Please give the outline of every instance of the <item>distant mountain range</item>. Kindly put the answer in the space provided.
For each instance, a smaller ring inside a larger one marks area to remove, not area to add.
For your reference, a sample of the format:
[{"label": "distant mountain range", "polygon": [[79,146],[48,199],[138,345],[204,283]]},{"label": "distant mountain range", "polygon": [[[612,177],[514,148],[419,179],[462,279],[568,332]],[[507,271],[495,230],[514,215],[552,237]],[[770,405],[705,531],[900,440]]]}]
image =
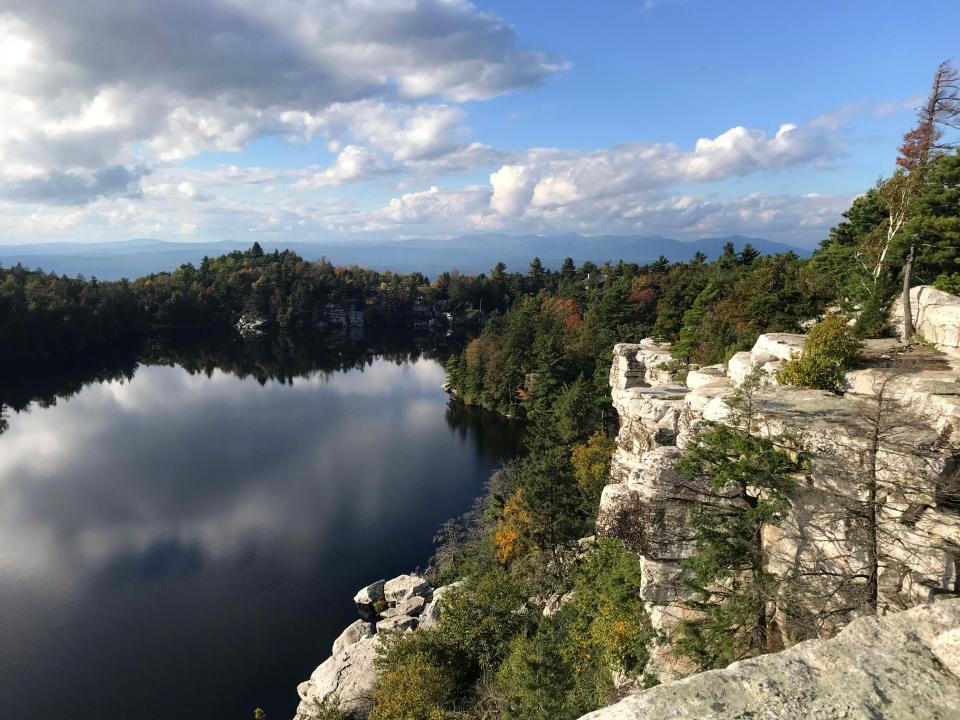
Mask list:
[{"label": "distant mountain range", "polygon": [[[533,257],[539,257],[545,266],[557,269],[567,256],[579,264],[588,260],[598,263],[621,260],[643,264],[664,256],[672,261],[686,261],[699,251],[716,259],[725,243],[732,242],[739,251],[748,242],[764,255],[790,251],[805,257],[810,251],[763,239],[735,236],[684,241],[657,236],[607,236],[587,237],[575,234],[544,236],[526,235],[484,234],[440,240],[261,243],[265,251],[288,248],[311,260],[323,257],[338,265],[356,264],[374,269],[401,272],[421,271],[431,278],[444,271],[457,269],[465,273],[487,272],[499,261],[505,262],[510,270],[525,271]],[[78,274],[106,279],[133,278],[159,271],[172,270],[187,262],[198,263],[205,255],[213,257],[251,245],[232,241],[183,243],[149,239],[136,239],[109,243],[56,243],[0,245],[0,263],[6,268],[21,262],[24,266],[73,276]]]}]

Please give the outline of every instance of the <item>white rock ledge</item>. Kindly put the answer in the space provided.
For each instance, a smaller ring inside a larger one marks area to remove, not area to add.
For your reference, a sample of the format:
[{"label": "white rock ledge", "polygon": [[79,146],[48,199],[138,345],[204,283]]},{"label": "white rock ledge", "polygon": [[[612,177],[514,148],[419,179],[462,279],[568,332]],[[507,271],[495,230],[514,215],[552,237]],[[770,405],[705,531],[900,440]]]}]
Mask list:
[{"label": "white rock ledge", "polygon": [[858,618],[832,640],[810,640],[782,652],[734,663],[726,669],[706,672],[640,692],[608,707],[584,716],[580,720],[730,720],[748,718],[771,720],[955,720],[960,714],[960,599],[952,599],[879,618]]}]

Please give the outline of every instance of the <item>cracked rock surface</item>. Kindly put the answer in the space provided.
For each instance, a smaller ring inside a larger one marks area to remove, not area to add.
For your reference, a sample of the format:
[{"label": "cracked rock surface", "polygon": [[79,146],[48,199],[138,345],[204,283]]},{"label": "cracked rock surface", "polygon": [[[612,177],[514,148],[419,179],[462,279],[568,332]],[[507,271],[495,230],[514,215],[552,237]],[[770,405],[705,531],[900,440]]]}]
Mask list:
[{"label": "cracked rock surface", "polygon": [[608,707],[584,716],[580,720],[732,720],[736,719],[793,720],[953,720],[960,717],[960,637],[960,599],[952,599],[885,616],[857,619],[832,639],[806,641],[784,651],[735,663],[725,669],[706,672],[643,691]]}]

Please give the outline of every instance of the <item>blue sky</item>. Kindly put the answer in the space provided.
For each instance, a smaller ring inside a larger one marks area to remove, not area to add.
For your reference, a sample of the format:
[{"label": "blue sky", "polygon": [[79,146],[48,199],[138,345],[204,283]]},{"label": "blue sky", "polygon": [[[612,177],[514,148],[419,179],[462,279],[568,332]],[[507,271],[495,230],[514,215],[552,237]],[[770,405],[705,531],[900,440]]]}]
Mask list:
[{"label": "blue sky", "polygon": [[283,240],[438,237],[480,232],[661,234],[685,239],[740,233],[811,246],[819,240],[854,196],[891,168],[900,136],[910,125],[937,63],[955,53],[960,2],[725,2],[705,0],[502,2],[451,0],[169,0],[163,4],[104,0],[42,0],[28,5],[0,0],[0,242],[120,239],[147,236],[173,240]]}]

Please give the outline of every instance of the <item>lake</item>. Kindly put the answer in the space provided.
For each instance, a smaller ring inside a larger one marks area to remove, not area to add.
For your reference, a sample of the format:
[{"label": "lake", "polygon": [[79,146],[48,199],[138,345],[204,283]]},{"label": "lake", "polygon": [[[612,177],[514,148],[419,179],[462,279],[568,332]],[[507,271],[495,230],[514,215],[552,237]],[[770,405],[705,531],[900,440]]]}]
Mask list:
[{"label": "lake", "polygon": [[21,720],[164,720],[252,718],[254,707],[264,707],[270,720],[290,719],[297,704],[296,687],[329,653],[331,641],[356,615],[350,598],[362,585],[426,565],[438,525],[468,510],[495,467],[518,452],[520,430],[499,418],[454,405],[440,388],[444,375],[440,362],[415,349],[384,353],[370,343],[308,348],[262,340],[253,348],[239,344],[170,350],[151,346],[106,364],[80,359],[68,371],[7,378],[0,392],[6,426],[0,442],[0,715]]}]

